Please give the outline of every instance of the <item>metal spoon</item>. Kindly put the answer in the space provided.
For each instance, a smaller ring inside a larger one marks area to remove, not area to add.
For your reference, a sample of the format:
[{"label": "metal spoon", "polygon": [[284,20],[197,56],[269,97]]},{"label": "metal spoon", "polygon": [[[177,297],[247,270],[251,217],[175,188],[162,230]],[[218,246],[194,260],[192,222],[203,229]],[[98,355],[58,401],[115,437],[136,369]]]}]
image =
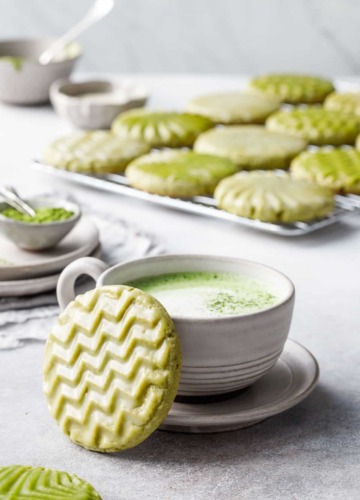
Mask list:
[{"label": "metal spoon", "polygon": [[22,213],[30,216],[34,218],[36,214],[34,210],[30,205],[20,198],[14,188],[9,186],[0,187],[0,193],[5,199],[6,203]]},{"label": "metal spoon", "polygon": [[63,51],[66,45],[67,45],[75,39],[84,31],[103,18],[113,9],[115,1],[113,0],[96,0],[94,4],[83,19],[60,38],[57,40],[39,56],[39,60],[40,64],[45,65],[51,62],[59,53]]}]

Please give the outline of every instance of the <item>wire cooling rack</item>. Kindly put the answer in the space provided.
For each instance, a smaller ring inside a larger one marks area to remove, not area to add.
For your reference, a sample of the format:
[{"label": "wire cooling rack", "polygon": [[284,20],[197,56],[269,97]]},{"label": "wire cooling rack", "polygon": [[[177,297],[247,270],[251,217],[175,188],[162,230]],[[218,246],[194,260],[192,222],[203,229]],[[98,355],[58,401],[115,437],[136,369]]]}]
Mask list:
[{"label": "wire cooling rack", "polygon": [[217,208],[214,198],[207,196],[197,196],[186,200],[161,196],[144,192],[129,186],[127,178],[120,174],[110,174],[102,176],[72,172],[55,168],[45,164],[39,160],[35,160],[34,165],[36,169],[52,175],[75,183],[92,187],[97,189],[147,201],[154,204],[186,212],[223,220],[230,221],[238,225],[287,237],[304,235],[321,229],[342,220],[351,215],[360,214],[360,196],[350,195],[344,196],[336,195],[335,200],[335,210],[326,217],[307,222],[296,222],[287,224],[281,223],[271,223],[248,219],[229,213]]}]

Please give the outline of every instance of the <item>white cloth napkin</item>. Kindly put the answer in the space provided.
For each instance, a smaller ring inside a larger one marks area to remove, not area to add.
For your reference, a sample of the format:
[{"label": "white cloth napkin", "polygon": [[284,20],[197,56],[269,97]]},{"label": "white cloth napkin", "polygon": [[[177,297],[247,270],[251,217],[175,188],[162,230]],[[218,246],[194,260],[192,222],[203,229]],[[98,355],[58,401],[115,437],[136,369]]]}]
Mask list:
[{"label": "white cloth napkin", "polygon": [[[36,296],[0,298],[0,349],[12,349],[24,345],[25,341],[45,340],[59,311],[57,304],[55,292],[47,292]],[[102,252],[101,259],[110,265],[124,261],[162,253],[163,249],[154,236],[121,219],[107,213],[102,213],[85,210],[99,229]],[[94,285],[88,282],[81,286],[82,291],[90,288]]]}]

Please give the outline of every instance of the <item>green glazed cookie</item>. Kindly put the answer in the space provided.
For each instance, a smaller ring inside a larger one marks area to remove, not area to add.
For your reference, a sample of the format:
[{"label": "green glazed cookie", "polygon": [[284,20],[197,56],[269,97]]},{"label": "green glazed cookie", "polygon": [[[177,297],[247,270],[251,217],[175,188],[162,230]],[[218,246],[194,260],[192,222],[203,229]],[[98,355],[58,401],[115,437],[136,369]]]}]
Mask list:
[{"label": "green glazed cookie", "polygon": [[162,151],[141,157],[130,164],[127,168],[125,174],[129,180],[130,185],[138,189],[161,195],[184,198],[200,195],[207,195],[212,194],[216,186],[221,179],[225,177],[233,174],[238,170],[235,164],[229,160],[211,155],[202,154],[186,151]]},{"label": "green glazed cookie", "polygon": [[279,109],[281,102],[277,97],[264,95],[260,93],[230,92],[223,93],[211,94],[199,96],[191,100],[187,106],[187,111],[208,117],[216,123],[227,124],[238,124],[263,123],[269,115]]},{"label": "green glazed cookie", "polygon": [[79,478],[75,475],[41,467],[37,467],[14,465],[9,466],[0,467],[0,499],[7,500],[63,500],[67,499],[78,500],[101,500],[100,496],[90,484]]},{"label": "green glazed cookie", "polygon": [[334,89],[332,82],[318,77],[293,74],[271,74],[269,75],[261,76],[254,78],[250,81],[250,88],[263,92],[268,95],[275,96],[281,99],[283,103],[296,104],[311,104],[322,103],[327,95],[331,93]]},{"label": "green glazed cookie", "polygon": [[342,93],[332,92],[326,99],[324,105],[325,108],[332,111],[340,111],[346,113],[353,114],[360,117],[360,92],[350,92]]},{"label": "green glazed cookie", "polygon": [[229,159],[235,163],[239,169],[280,169],[287,168],[294,157],[306,147],[306,140],[286,134],[270,131],[261,126],[228,126],[206,132],[197,139],[194,146],[194,150],[199,153],[218,155]]},{"label": "green glazed cookie", "polygon": [[291,165],[291,170],[295,178],[314,182],[321,185],[326,186],[337,192],[360,194],[360,152],[353,148],[341,149],[332,149],[322,148],[316,151],[310,151],[304,152],[294,159]]},{"label": "green glazed cookie", "polygon": [[150,148],[145,142],[138,140],[130,140],[124,141],[110,132],[104,131],[89,131],[62,137],[54,141],[45,151],[43,157],[43,161],[52,166],[62,169],[85,173],[95,173],[99,174],[123,172],[126,166],[129,162],[145,153],[149,152]]},{"label": "green glazed cookie", "polygon": [[268,130],[286,133],[305,139],[311,144],[320,146],[325,145],[332,145],[336,146],[346,144],[354,144],[356,138],[360,131],[360,118],[336,111],[330,111],[320,107],[310,107],[303,109],[296,109],[289,111],[281,111],[277,112],[268,118],[266,122],[266,126]]},{"label": "green glazed cookie", "polygon": [[184,113],[160,111],[153,111],[142,108],[133,110],[120,114],[114,121],[112,127],[113,132],[121,138],[126,139],[142,139],[153,148],[168,147],[174,148],[183,147],[191,147],[199,134],[213,127],[214,123],[206,117],[188,113]]},{"label": "green glazed cookie", "polygon": [[129,287],[120,285],[99,287],[77,297],[60,315],[46,342],[43,373],[45,394],[50,412],[64,433],[75,443],[89,449],[102,452],[115,452],[136,446],[153,433],[167,415],[176,395],[181,370],[181,351],[172,320],[162,305],[154,298],[142,291]]},{"label": "green glazed cookie", "polygon": [[219,207],[233,214],[251,219],[256,219],[266,222],[278,222],[289,223],[297,221],[308,221],[328,215],[334,208],[334,198],[332,192],[324,187],[313,184],[292,179],[288,173],[277,174],[273,172],[257,171],[259,172],[241,172],[221,181],[217,187],[214,195]]}]

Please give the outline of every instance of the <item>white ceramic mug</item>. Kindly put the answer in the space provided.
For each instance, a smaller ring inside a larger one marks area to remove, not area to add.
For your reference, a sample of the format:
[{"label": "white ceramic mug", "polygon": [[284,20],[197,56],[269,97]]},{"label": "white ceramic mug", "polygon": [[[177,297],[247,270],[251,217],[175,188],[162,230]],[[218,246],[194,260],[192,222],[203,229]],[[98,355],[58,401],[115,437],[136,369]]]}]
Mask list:
[{"label": "white ceramic mug", "polygon": [[271,369],[280,355],[289,332],[292,317],[295,295],[294,286],[288,278],[276,270],[261,264],[236,258],[200,255],[185,255],[168,255],[145,258],[124,263],[109,268],[100,260],[88,257],[75,261],[65,268],[59,279],[57,291],[59,304],[62,309],[75,298],[74,285],[76,280],[80,275],[87,274],[96,280],[97,286],[125,284],[136,279],[169,273],[184,272],[225,272],[241,274],[261,280],[277,290],[279,294],[279,302],[267,309],[243,315],[214,318],[172,317],[181,342],[183,357],[183,364],[178,396],[210,396],[226,394],[249,386]]}]

